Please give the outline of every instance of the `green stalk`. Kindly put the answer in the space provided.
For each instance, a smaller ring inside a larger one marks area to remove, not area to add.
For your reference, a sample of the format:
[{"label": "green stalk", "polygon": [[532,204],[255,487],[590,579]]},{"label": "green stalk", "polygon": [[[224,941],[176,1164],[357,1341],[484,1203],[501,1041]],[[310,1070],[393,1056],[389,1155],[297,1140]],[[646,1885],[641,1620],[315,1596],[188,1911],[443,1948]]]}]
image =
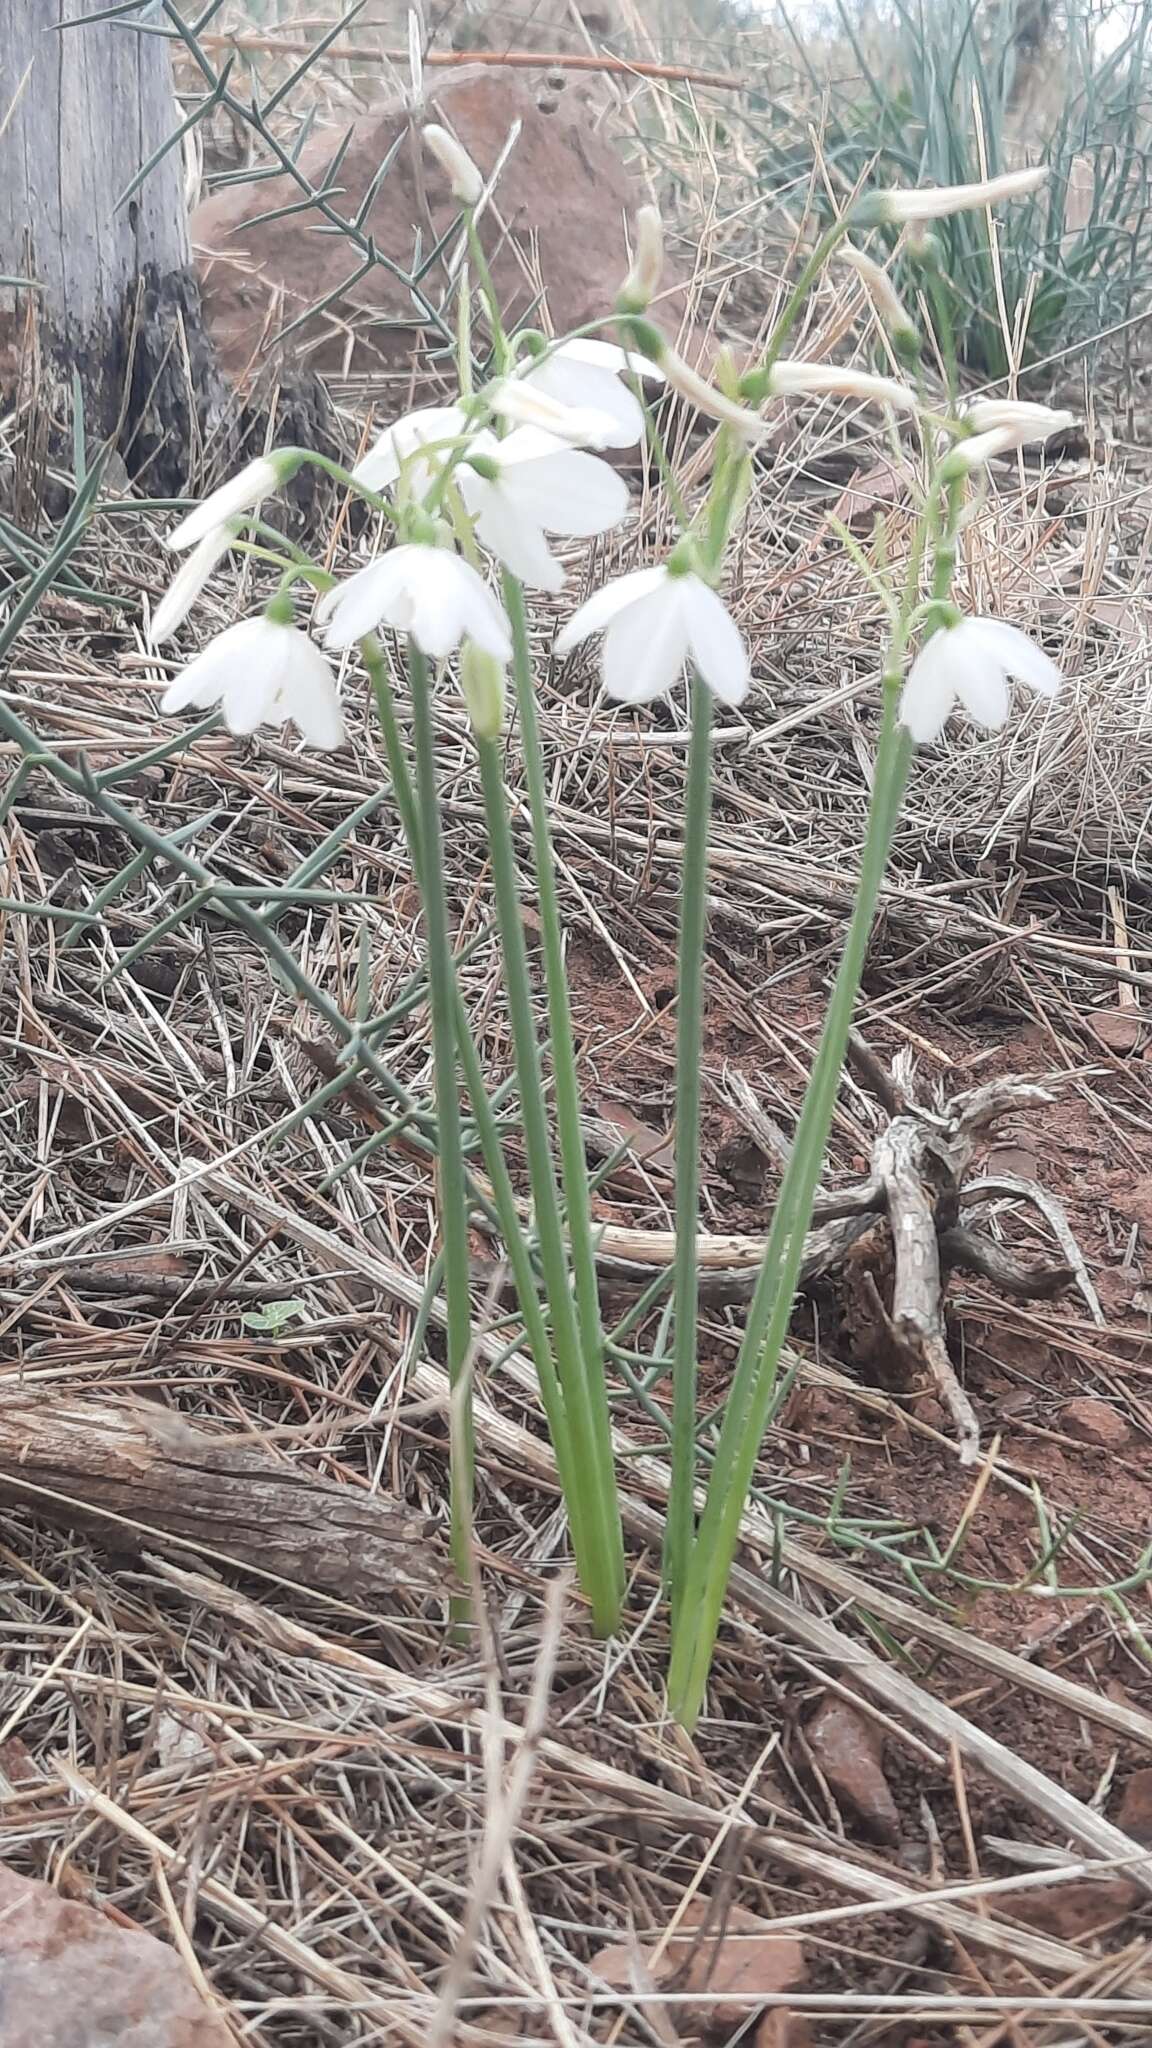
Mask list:
[{"label": "green stalk", "polygon": [[671,1475],[664,1566],[674,1622],[681,1610],[695,1528],[698,1275],[699,1147],[703,1013],[703,978],[713,710],[712,693],[698,677],[692,679],[692,730],[685,800],[685,828],[679,940],[675,1138],[675,1205],[676,1237],[673,1306],[673,1389]]},{"label": "green stalk", "polygon": [[565,1491],[580,1582],[591,1603],[596,1632],[609,1636],[619,1624],[621,1584],[618,1566],[619,1516],[614,1490],[605,1491],[597,1438],[599,1422],[584,1369],[580,1332],[570,1285],[559,1200],[543,1093],[531,987],[501,759],[495,741],[478,739],[489,848],[503,949],[507,993],[541,1267],[551,1313],[552,1336],[563,1395],[563,1443],[553,1434],[559,1462],[562,1449],[568,1473]]},{"label": "green stalk", "polygon": [[682,1725],[691,1730],[701,1710],[742,1517],[773,1398],[781,1352],[788,1330],[803,1251],[804,1232],[819,1181],[857,994],[895,822],[912,755],[911,736],[897,723],[901,675],[894,664],[884,679],[884,712],[858,890],[824,1027],[741,1346],[680,1611],[675,1621],[668,1684],[670,1708]]},{"label": "green stalk", "polygon": [[516,578],[504,576],[504,596],[513,636],[513,669],[529,799],[536,880],[541,920],[562,1181],[574,1278],[588,1412],[592,1416],[594,1469],[587,1481],[611,1522],[614,1585],[622,1598],[625,1576],[623,1542],[616,1488],[610,1417],[604,1374],[604,1354],[586,1162],[583,1143],[570,1002],[532,664],[522,589]]},{"label": "green stalk", "polygon": [[[449,930],[428,668],[424,653],[410,640],[408,662],[411,688],[420,842],[423,858],[423,907],[427,941],[439,1160],[439,1189],[447,1319],[448,1375],[454,1400],[470,1368],[471,1306],[468,1218],[456,1057],[455,972]],[[469,1399],[463,1394],[464,1409],[459,1431],[458,1455],[453,1455],[450,1485],[450,1534],[453,1562],[464,1584],[471,1584],[471,1547],[474,1470],[474,1437]],[[469,1610],[467,1596],[454,1598],[451,1609],[456,1622],[467,1621]]]},{"label": "green stalk", "polygon": [[[568,1512],[572,1542],[581,1582],[592,1606],[594,1623],[602,1633],[610,1633],[619,1603],[609,1610],[596,1592],[595,1537],[589,1537],[586,1490],[580,1483],[576,1438],[567,1416],[564,1389],[553,1355],[553,1344],[540,1304],[532,1255],[522,1222],[475,1042],[457,982],[455,991],[457,1047],[492,1188],[493,1203],[515,1283],[525,1336],[535,1366]],[[396,801],[418,884],[423,889],[423,855],[419,819],[386,664],[375,635],[361,641],[361,653],[372,683]],[[552,1266],[548,1288],[558,1348],[564,1331],[563,1350],[569,1364],[563,1380],[579,1389],[581,1370],[579,1343],[556,1209],[559,1258]],[[502,838],[507,843],[514,925],[523,959],[523,933],[517,907],[507,815],[500,782],[500,805],[504,832],[492,831],[493,844]],[[518,1064],[518,1081],[523,1099],[543,1115],[538,1069],[527,1085]],[[533,1176],[534,1202],[538,1216],[544,1207]],[[544,1142],[546,1163],[550,1166],[545,1123]],[[533,1033],[529,995],[528,1030]]]}]

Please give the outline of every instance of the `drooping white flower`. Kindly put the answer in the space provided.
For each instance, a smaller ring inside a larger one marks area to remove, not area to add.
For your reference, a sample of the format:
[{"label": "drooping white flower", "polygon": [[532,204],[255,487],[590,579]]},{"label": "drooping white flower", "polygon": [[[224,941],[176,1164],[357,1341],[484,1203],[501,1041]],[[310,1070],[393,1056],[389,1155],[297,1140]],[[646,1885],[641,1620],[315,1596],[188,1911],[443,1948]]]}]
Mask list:
[{"label": "drooping white flower", "polygon": [[274,491],[298,463],[299,458],[288,459],[269,456],[256,459],[205,498],[168,534],[165,545],[170,549],[180,551],[195,545],[233,516],[254,510],[268,494]]},{"label": "drooping white flower", "polygon": [[860,279],[881,323],[895,342],[901,354],[919,351],[920,340],[915,321],[900,296],[887,270],[870,255],[850,242],[845,242],[838,253],[842,261],[852,269]]},{"label": "drooping white flower", "polygon": [[697,574],[673,571],[666,565],[633,572],[598,591],[583,604],[557,637],[554,652],[563,655],[591,635],[603,632],[602,671],[605,693],[625,703],[640,704],[672,691],[687,661],[691,660],[706,686],[724,703],[736,705],[744,698],[750,681],[749,658],[739,631],[719,596]]},{"label": "drooping white flower", "polygon": [[236,523],[226,523],[209,531],[181,564],[168,589],[152,614],[148,631],[149,642],[154,646],[171,637],[185,618],[218,564],[231,546],[236,534]]},{"label": "drooping white flower", "polygon": [[969,618],[933,634],[912,663],[901,698],[900,720],[918,744],[939,737],[957,700],[977,723],[995,731],[1003,725],[1009,710],[1008,678],[1013,675],[1044,696],[1054,696],[1063,678],[1053,661],[1020,629],[995,619]]},{"label": "drooping white flower", "polygon": [[927,221],[965,211],[989,207],[1002,201],[1030,195],[1044,183],[1048,175],[1047,166],[1004,173],[983,181],[951,186],[932,186],[892,189],[867,195],[861,210],[867,217],[895,224]]},{"label": "drooping white flower", "polygon": [[605,416],[612,426],[604,431],[598,445],[613,448],[633,447],[642,437],[645,417],[638,399],[622,378],[630,374],[654,382],[664,382],[663,371],[647,357],[595,338],[578,338],[562,343],[539,359],[530,359],[517,373],[518,383],[575,412],[589,412]]},{"label": "drooping white flower", "polygon": [[341,746],[344,738],[344,724],[334,678],[327,661],[306,634],[291,625],[263,616],[238,622],[214,638],[169,685],[160,705],[165,713],[220,704],[229,730],[238,735],[252,734],[261,724],[279,724],[292,720],[308,743],[327,751]]},{"label": "drooping white flower", "polygon": [[943,482],[950,482],[983,467],[996,457],[1018,448],[1020,443],[1013,429],[1003,427],[957,440],[940,464],[939,477]]},{"label": "drooping white flower", "polygon": [[586,447],[601,448],[612,445],[612,437],[616,429],[613,414],[594,406],[572,405],[557,398],[530,380],[510,375],[493,383],[484,394],[493,412],[502,420],[514,426],[530,427],[574,448]]},{"label": "drooping white flower", "polygon": [[572,449],[532,427],[518,428],[501,441],[490,435],[478,436],[472,449],[494,473],[483,476],[465,462],[459,472],[460,493],[474,520],[478,539],[519,579],[532,588],[558,591],[566,581],[564,568],[549,551],[545,533],[586,539],[605,532],[625,518],[629,501],[627,484],[609,464],[588,453]]},{"label": "drooping white flower", "polygon": [[511,636],[505,612],[475,569],[449,549],[416,542],[398,545],[325,594],[317,608],[317,619],[327,623],[326,646],[344,650],[382,624],[409,636],[432,659],[446,659],[466,633],[480,648],[504,662],[511,658]]},{"label": "drooping white flower", "polygon": [[467,151],[448,130],[439,124],[429,123],[423,127],[422,134],[425,145],[447,173],[452,194],[463,206],[472,207],[477,205],[484,192],[484,179],[477,166]]},{"label": "drooping white flower", "polygon": [[765,430],[763,422],[756,413],[741,406],[720,391],[690,365],[671,346],[666,346],[659,355],[659,364],[670,387],[701,413],[733,429],[749,446],[761,439]]},{"label": "drooping white flower", "polygon": [[842,396],[880,404],[901,411],[914,411],[918,403],[915,391],[908,385],[896,379],[830,364],[808,362],[802,359],[780,359],[773,364],[768,374],[769,395],[805,397]]},{"label": "drooping white flower", "polygon": [[995,432],[1012,432],[1015,446],[1046,440],[1057,433],[1065,432],[1076,424],[1076,416],[1069,411],[1054,409],[1042,404],[1012,399],[975,399],[965,408],[963,417],[978,435]]},{"label": "drooping white flower", "polygon": [[[403,466],[410,495],[422,503],[453,443],[466,434],[469,420],[462,407],[453,405],[419,408],[388,425],[351,471],[354,480],[379,493],[387,490],[398,480]],[[439,454],[416,460],[422,448],[438,448]]]}]

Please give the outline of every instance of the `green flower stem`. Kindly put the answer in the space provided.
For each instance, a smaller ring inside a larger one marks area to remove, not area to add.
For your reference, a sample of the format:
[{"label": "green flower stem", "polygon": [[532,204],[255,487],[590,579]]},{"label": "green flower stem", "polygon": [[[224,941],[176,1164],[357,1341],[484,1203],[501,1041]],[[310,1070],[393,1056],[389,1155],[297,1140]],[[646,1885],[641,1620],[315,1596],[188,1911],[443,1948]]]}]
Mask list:
[{"label": "green flower stem", "polygon": [[612,1523],[613,1575],[618,1597],[622,1598],[625,1574],[622,1529],[617,1498],[610,1415],[604,1376],[604,1356],[586,1160],[583,1143],[570,1002],[532,664],[522,589],[515,577],[504,576],[504,596],[513,636],[513,668],[530,810],[536,880],[541,920],[561,1169],[589,1413],[594,1418],[593,1468],[586,1481]]},{"label": "green flower stem", "polygon": [[691,1730],[701,1710],[742,1517],[772,1402],[803,1252],[804,1231],[819,1182],[857,994],[895,821],[912,754],[911,736],[897,722],[901,676],[894,664],[884,679],[884,712],[858,891],[824,1027],[741,1346],[681,1606],[674,1627],[668,1686],[670,1708],[682,1725]]},{"label": "green flower stem", "polygon": [[[424,886],[422,894],[427,943],[437,1117],[440,1213],[443,1246],[449,1383],[455,1400],[471,1364],[471,1296],[468,1236],[468,1200],[465,1179],[456,1055],[455,972],[449,931],[428,666],[423,652],[410,640],[408,653]],[[450,1534],[453,1562],[465,1585],[471,1584],[471,1545],[474,1466],[474,1440],[470,1407],[466,1395],[451,1472]],[[452,1601],[453,1617],[460,1623],[468,1618],[467,1596]]]},{"label": "green flower stem", "polygon": [[700,1180],[699,1142],[703,1013],[703,978],[713,713],[712,692],[695,676],[692,681],[692,730],[685,800],[685,834],[680,917],[677,1021],[675,1142],[675,1207],[676,1239],[673,1308],[673,1397],[671,1475],[664,1564],[674,1620],[681,1609],[694,1533],[694,1498],[697,1458],[696,1424],[698,1317],[698,1223]]},{"label": "green flower stem", "polygon": [[591,1603],[594,1624],[600,1634],[610,1635],[619,1623],[621,1586],[618,1566],[619,1518],[614,1490],[605,1492],[597,1432],[601,1425],[585,1375],[580,1333],[570,1283],[559,1199],[542,1087],[530,978],[500,752],[494,740],[477,740],[490,850],[525,1140],[542,1272],[551,1314],[551,1329],[563,1395],[561,1436],[552,1435],[562,1473],[567,1470],[565,1492],[581,1584]]},{"label": "green flower stem", "polygon": [[[594,1596],[595,1572],[587,1529],[586,1489],[580,1485],[573,1461],[573,1438],[547,1324],[540,1305],[531,1249],[523,1227],[496,1120],[458,983],[455,992],[457,1048],[492,1189],[493,1204],[516,1286],[525,1337],[535,1365],[568,1512],[574,1551],[582,1583],[593,1607],[594,1620],[608,1632],[609,1616]],[[424,862],[419,818],[385,659],[374,635],[361,642],[361,653],[372,684],[395,797],[418,885],[423,889]],[[579,1382],[581,1362],[562,1239],[557,1235],[560,1256],[548,1286],[554,1324],[568,1329],[569,1381]],[[522,1097],[541,1108],[538,1069],[530,1087],[519,1077]],[[503,817],[503,836],[511,859],[511,845],[501,783],[499,808]],[[517,908],[515,927],[523,954],[523,936]],[[534,1176],[534,1203],[541,1209]],[[515,876],[512,872],[512,902],[515,908]],[[545,1157],[550,1169],[545,1125]]]},{"label": "green flower stem", "polygon": [[768,394],[768,377],[801,313],[813,284],[849,231],[851,223],[849,216],[840,216],[822,235],[803,267],[770,334],[762,361],[741,381],[748,386],[748,395],[759,400]]}]

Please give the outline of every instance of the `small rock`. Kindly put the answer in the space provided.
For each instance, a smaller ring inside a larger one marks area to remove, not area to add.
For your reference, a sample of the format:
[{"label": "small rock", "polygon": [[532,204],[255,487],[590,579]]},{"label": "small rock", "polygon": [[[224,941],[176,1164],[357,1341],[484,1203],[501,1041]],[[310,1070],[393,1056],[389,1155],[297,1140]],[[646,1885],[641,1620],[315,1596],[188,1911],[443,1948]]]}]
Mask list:
[{"label": "small rock", "polygon": [[145,1932],[121,1930],[91,1907],[63,1900],[49,1885],[23,1877],[0,1864],[0,1984],[3,2048],[95,2048],[102,2042],[119,2048],[232,2048],[232,2038],[198,1993],[175,1952]]},{"label": "small rock", "polygon": [[1121,1415],[1106,1402],[1090,1397],[1081,1397],[1070,1402],[1061,1413],[1060,1422],[1064,1431],[1078,1441],[1110,1449],[1119,1449],[1130,1442],[1131,1431]]},{"label": "small rock", "polygon": [[813,2038],[810,2025],[805,2018],[784,2007],[776,2007],[764,2014],[759,2022],[753,2037],[754,2048],[813,2048]]},{"label": "small rock", "polygon": [[874,1838],[887,1843],[897,1842],[901,1832],[899,1814],[883,1769],[883,1739],[873,1722],[834,1695],[828,1695],[804,1731],[813,1757],[838,1803],[847,1806]]},{"label": "small rock", "polygon": [[1121,1830],[1143,1845],[1152,1846],[1152,1766],[1134,1770],[1125,1783],[1117,1821]]},{"label": "small rock", "polygon": [[1108,1878],[1073,1880],[1056,1885],[1039,1886],[1035,1895],[1009,1895],[1002,1903],[1009,1917],[1073,1944],[1116,1927],[1147,1899],[1142,1887],[1133,1879],[1121,1874]]},{"label": "small rock", "polygon": [[797,1989],[808,1978],[803,1945],[794,1936],[773,1934],[770,1923],[737,1906],[719,1914],[713,1901],[693,1899],[678,1922],[677,1931],[658,1955],[656,1941],[613,1944],[596,1954],[589,1967],[594,1974],[613,1989],[635,1990],[634,1962],[638,1959],[658,1989],[711,1994],[685,2016],[685,2031],[703,2028],[731,2029],[749,2020],[756,2010],[756,1999]]}]

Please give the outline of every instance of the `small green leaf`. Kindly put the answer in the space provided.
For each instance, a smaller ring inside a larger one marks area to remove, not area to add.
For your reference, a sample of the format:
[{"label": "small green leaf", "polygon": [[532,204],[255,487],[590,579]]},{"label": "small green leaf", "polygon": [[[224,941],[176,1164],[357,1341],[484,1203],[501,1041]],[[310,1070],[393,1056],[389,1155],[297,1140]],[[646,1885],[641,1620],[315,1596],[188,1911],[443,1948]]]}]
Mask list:
[{"label": "small green leaf", "polygon": [[288,1323],[303,1316],[306,1305],[302,1299],[290,1298],[269,1302],[265,1307],[244,1312],[240,1319],[244,1326],[255,1331],[275,1334]]}]

